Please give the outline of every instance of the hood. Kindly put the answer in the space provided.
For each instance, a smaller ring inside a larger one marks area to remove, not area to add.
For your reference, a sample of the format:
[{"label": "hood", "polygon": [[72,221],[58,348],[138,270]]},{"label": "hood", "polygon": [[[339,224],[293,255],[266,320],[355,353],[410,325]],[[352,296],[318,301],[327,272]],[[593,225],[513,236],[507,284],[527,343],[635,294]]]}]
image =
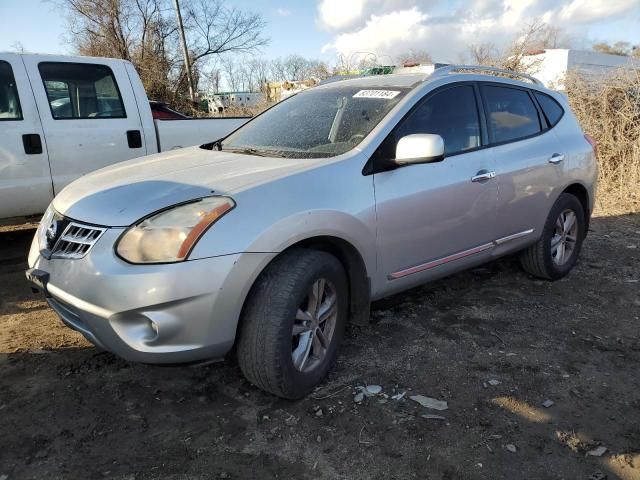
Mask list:
[{"label": "hood", "polygon": [[54,199],[53,206],[59,213],[76,220],[103,226],[127,226],[156,211],[182,202],[214,194],[230,196],[247,188],[287,176],[316,164],[317,160],[274,158],[206,150],[196,147],[191,147],[124,162],[99,170],[82,177],[65,187]]}]

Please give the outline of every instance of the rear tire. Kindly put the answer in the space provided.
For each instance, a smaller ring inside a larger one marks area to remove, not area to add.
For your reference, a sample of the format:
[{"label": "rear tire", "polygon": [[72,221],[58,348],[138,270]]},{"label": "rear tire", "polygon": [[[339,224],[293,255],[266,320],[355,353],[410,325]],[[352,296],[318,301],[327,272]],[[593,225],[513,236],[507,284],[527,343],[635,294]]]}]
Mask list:
[{"label": "rear tire", "polygon": [[557,280],[568,274],[575,264],[579,255],[584,237],[586,227],[584,209],[578,198],[571,194],[563,193],[554,204],[545,223],[541,238],[534,244],[521,253],[520,259],[523,269],[530,274],[537,277],[550,280]]},{"label": "rear tire", "polygon": [[245,306],[241,322],[237,350],[238,363],[245,377],[257,387],[283,398],[298,399],[308,394],[326,375],[334,362],[347,320],[349,291],[347,278],[341,263],[333,256],[324,252],[306,249],[293,249],[276,258],[259,277],[252,288]]}]

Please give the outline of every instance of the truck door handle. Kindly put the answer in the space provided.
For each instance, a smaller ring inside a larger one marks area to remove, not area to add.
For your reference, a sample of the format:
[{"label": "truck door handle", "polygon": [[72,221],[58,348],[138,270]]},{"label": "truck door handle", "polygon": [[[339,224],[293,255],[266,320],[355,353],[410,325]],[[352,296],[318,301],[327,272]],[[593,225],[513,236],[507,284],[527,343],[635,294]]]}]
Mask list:
[{"label": "truck door handle", "polygon": [[480,170],[476,175],[475,175],[471,177],[471,181],[474,182],[479,182],[481,183],[487,181],[496,177],[496,175],[495,171]]},{"label": "truck door handle", "polygon": [[43,152],[42,144],[41,139],[39,134],[23,134],[22,137],[23,145],[25,153],[30,155],[35,154],[42,154]]},{"label": "truck door handle", "polygon": [[138,130],[130,130],[126,132],[127,138],[127,140],[129,148],[141,148],[142,146],[141,132]]},{"label": "truck door handle", "polygon": [[558,164],[562,162],[564,160],[565,156],[561,154],[555,153],[548,159],[548,162],[554,164]]}]

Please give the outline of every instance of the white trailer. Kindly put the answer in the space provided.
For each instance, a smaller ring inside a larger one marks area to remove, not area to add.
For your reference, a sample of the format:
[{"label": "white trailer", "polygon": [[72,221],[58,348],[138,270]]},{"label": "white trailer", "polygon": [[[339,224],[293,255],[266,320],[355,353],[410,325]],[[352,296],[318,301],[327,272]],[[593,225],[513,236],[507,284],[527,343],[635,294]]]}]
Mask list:
[{"label": "white trailer", "polygon": [[584,76],[595,78],[603,78],[614,70],[620,68],[640,68],[640,59],[631,57],[607,54],[593,51],[569,49],[547,49],[538,53],[527,55],[523,61],[531,66],[529,73],[539,79],[549,88],[564,90],[564,80],[568,71],[575,71]]}]

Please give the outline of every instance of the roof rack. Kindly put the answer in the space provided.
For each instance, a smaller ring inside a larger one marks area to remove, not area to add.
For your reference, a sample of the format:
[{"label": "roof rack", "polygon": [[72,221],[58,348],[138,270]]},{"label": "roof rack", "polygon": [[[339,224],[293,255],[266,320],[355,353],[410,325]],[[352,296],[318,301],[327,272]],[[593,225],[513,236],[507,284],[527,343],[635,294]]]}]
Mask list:
[{"label": "roof rack", "polygon": [[543,86],[544,84],[536,78],[530,75],[509,70],[494,67],[477,65],[449,65],[434,69],[434,72],[428,77],[439,77],[454,73],[480,73],[491,74],[500,77],[505,77],[517,79],[523,79],[535,84]]}]

